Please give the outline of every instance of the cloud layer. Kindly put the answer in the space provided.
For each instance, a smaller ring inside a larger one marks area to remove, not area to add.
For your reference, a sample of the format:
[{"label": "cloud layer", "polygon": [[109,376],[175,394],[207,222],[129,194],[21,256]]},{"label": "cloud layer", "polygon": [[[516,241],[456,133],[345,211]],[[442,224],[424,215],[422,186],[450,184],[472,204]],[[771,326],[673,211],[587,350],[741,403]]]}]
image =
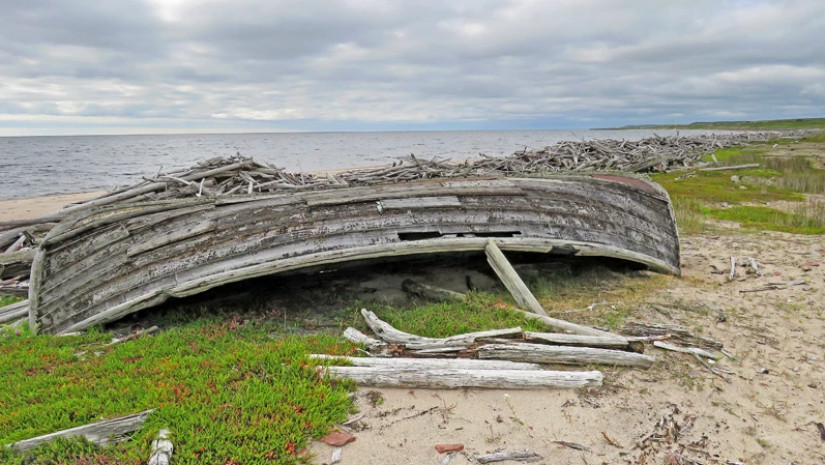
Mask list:
[{"label": "cloud layer", "polygon": [[825,103],[825,3],[816,0],[778,1],[721,1],[471,0],[431,1],[350,0],[324,1],[120,0],[112,3],[93,0],[0,0],[0,135],[19,134],[245,130],[289,130],[582,127],[632,123],[821,116]]}]

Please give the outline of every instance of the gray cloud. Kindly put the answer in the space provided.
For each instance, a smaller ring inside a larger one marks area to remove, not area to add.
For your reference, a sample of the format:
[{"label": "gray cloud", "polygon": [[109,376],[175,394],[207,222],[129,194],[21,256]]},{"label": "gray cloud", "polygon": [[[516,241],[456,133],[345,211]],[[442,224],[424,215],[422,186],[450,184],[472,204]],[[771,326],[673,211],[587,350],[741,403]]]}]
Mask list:
[{"label": "gray cloud", "polygon": [[60,132],[64,127],[87,132],[169,126],[202,129],[333,129],[475,125],[548,127],[727,118],[820,116],[825,99],[825,46],[820,38],[825,26],[825,4],[817,1],[598,1],[594,0],[430,1],[373,0],[305,1],[200,0],[46,1],[0,0],[0,135],[27,132]]}]

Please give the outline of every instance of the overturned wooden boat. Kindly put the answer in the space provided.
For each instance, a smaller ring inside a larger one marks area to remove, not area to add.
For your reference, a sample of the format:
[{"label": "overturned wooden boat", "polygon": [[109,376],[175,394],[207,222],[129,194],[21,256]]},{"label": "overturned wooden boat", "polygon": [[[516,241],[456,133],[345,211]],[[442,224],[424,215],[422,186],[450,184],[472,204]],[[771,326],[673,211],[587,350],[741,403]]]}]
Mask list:
[{"label": "overturned wooden boat", "polygon": [[483,250],[489,237],[493,237],[502,250],[571,255],[612,257],[637,262],[659,272],[679,274],[679,247],[673,211],[667,194],[660,186],[640,178],[595,173],[591,175],[512,178],[461,178],[235,197],[182,199],[113,205],[82,211],[61,221],[41,243],[34,257],[30,291],[30,322],[45,333],[69,332],[112,321],[133,312],[160,304],[170,298],[190,296],[227,283],[304,268],[383,257]]}]

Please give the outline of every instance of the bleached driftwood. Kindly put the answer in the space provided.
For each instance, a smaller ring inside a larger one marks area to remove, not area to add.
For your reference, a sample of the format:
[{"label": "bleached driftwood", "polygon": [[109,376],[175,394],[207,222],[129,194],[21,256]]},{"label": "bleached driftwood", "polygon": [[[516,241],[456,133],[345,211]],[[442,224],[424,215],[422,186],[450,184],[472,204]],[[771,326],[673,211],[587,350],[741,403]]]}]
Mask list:
[{"label": "bleached driftwood", "polygon": [[469,387],[515,389],[558,388],[575,388],[589,386],[600,386],[604,376],[598,371],[581,372],[538,370],[476,370],[440,369],[408,371],[382,367],[353,367],[331,366],[324,368],[330,375],[354,380],[359,385],[382,387],[427,388],[460,388]]},{"label": "bleached driftwood", "polygon": [[32,449],[40,445],[58,438],[83,437],[90,442],[101,446],[109,444],[112,437],[116,441],[122,440],[124,436],[139,429],[147,417],[154,409],[125,416],[114,418],[45,435],[13,443],[7,446],[22,452]]},{"label": "bleached driftwood", "polygon": [[535,332],[525,331],[525,340],[556,345],[594,347],[612,348],[619,349],[626,348],[629,342],[621,338],[613,337],[552,333]]},{"label": "bleached driftwood", "polygon": [[671,351],[695,355],[716,360],[720,358],[719,356],[709,352],[700,348],[692,347],[685,347],[663,341],[654,341],[653,345],[661,349]]},{"label": "bleached driftwood", "polygon": [[732,256],[730,258],[730,272],[728,278],[729,282],[733,280],[735,276],[736,264],[736,257]]},{"label": "bleached driftwood", "polygon": [[495,359],[550,364],[581,365],[597,364],[615,366],[626,366],[644,368],[649,368],[656,360],[652,357],[637,353],[606,349],[582,347],[551,346],[539,344],[525,343],[521,344],[488,344],[477,348],[479,359]]},{"label": "bleached driftwood", "polygon": [[161,429],[158,434],[156,439],[152,442],[150,458],[147,465],[169,465],[174,449],[173,443],[168,438],[170,434],[170,431],[166,429]]},{"label": "bleached driftwood", "polygon": [[367,324],[379,338],[388,343],[402,345],[410,349],[436,349],[454,347],[469,347],[477,339],[521,335],[522,331],[521,327],[467,333],[445,338],[434,338],[424,337],[400,331],[377,317],[374,313],[366,309],[362,309],[361,312]]},{"label": "bleached driftwood", "polygon": [[410,294],[421,298],[427,300],[439,302],[454,301],[460,301],[464,299],[465,295],[461,293],[421,283],[411,279],[407,279],[402,282],[402,289],[406,292]]},{"label": "bleached driftwood", "polygon": [[19,319],[24,318],[29,314],[29,304],[28,300],[23,300],[0,308],[0,324],[2,324],[15,321]]},{"label": "bleached driftwood", "polygon": [[573,334],[588,335],[602,337],[608,337],[620,340],[627,344],[627,340],[623,337],[615,334],[589,327],[546,316],[539,315],[528,312],[521,312],[525,317],[531,319],[538,321],[550,328],[568,332]]},{"label": "bleached driftwood", "polygon": [[744,164],[728,166],[710,167],[704,168],[700,168],[699,171],[713,172],[714,171],[723,171],[738,170],[758,168],[760,167],[760,163],[753,163],[749,164]]},{"label": "bleached driftwood", "polygon": [[538,315],[547,316],[546,312],[509,262],[496,244],[492,238],[488,240],[485,250],[488,262],[491,266],[509,292],[511,293],[518,304],[523,308]]},{"label": "bleached driftwood", "polygon": [[368,336],[356,329],[349,326],[344,332],[344,337],[351,342],[363,344],[367,349],[375,351],[385,348],[387,344],[381,341]]},{"label": "bleached driftwood", "polygon": [[481,360],[461,358],[455,359],[442,359],[430,358],[426,359],[414,358],[404,358],[396,357],[392,358],[378,357],[344,357],[322,354],[310,354],[311,358],[327,361],[335,361],[342,360],[352,364],[351,366],[392,368],[400,370],[441,369],[474,370],[542,370],[541,366],[534,363],[529,363],[493,360]]},{"label": "bleached driftwood", "polygon": [[29,250],[21,250],[8,253],[0,253],[0,278],[9,278],[19,276],[28,276],[34,254],[33,250],[27,249]]},{"label": "bleached driftwood", "polygon": [[623,328],[624,333],[635,336],[664,336],[669,335],[671,339],[676,339],[686,344],[704,348],[718,350],[722,348],[723,344],[717,341],[707,338],[694,335],[683,326],[657,323],[629,322]]},{"label": "bleached driftwood", "polygon": [[534,452],[525,450],[526,451],[508,452],[497,452],[489,454],[476,456],[474,458],[478,463],[483,464],[505,461],[520,461],[533,462],[543,458]]}]

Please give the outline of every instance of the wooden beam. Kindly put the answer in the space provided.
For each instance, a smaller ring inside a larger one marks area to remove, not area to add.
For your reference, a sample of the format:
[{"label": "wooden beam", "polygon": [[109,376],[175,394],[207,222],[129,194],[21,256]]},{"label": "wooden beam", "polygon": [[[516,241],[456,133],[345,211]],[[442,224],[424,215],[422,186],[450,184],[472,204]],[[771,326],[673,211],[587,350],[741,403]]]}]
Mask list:
[{"label": "wooden beam", "polygon": [[485,248],[485,252],[487,256],[488,262],[519,305],[530,312],[544,316],[548,316],[546,312],[521,279],[517,273],[496,244],[493,239],[489,239]]}]

